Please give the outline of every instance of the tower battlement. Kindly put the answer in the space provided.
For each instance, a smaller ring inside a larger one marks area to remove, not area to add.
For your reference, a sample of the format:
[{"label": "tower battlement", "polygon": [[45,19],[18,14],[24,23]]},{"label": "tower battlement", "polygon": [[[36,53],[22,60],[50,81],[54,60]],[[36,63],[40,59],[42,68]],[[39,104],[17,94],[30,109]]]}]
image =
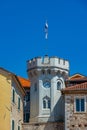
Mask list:
[{"label": "tower battlement", "polygon": [[41,57],[36,57],[32,59],[27,61],[27,70],[28,70],[38,67],[49,67],[47,66],[51,67],[55,67],[62,68],[68,70],[69,70],[69,61],[67,60],[62,59],[54,56],[55,57],[50,57],[46,55],[47,56]]}]

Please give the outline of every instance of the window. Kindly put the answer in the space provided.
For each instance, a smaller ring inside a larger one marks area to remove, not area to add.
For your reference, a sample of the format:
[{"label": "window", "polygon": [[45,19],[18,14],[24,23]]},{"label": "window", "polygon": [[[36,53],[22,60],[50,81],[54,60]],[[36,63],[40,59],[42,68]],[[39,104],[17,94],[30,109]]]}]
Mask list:
[{"label": "window", "polygon": [[49,97],[46,96],[43,100],[43,108],[46,109],[50,109],[51,104],[50,101]]},{"label": "window", "polygon": [[18,97],[18,110],[20,110],[20,97]]},{"label": "window", "polygon": [[29,122],[30,114],[31,113],[25,113],[24,116],[24,122]]},{"label": "window", "polygon": [[57,90],[60,90],[61,89],[61,85],[62,85],[60,81],[58,81],[57,84]]},{"label": "window", "polygon": [[26,95],[25,99],[26,97],[26,101],[30,101],[30,92],[27,92]]},{"label": "window", "polygon": [[43,100],[43,108],[46,108],[46,102],[47,101]]},{"label": "window", "polygon": [[75,106],[76,110],[75,108],[76,112],[85,112],[85,98],[76,98],[75,100],[75,104],[76,108]]},{"label": "window", "polygon": [[12,102],[15,103],[15,90],[13,88],[12,93]]},{"label": "window", "polygon": [[18,126],[18,130],[20,130],[20,126]]},{"label": "window", "polygon": [[12,120],[12,130],[14,130],[14,120]]}]

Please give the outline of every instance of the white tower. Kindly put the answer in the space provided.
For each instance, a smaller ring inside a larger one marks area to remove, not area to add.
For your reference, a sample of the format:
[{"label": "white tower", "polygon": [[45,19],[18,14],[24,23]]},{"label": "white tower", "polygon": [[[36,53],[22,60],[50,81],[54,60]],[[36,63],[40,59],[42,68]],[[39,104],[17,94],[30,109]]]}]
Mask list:
[{"label": "white tower", "polygon": [[69,72],[69,63],[67,60],[61,59],[57,57],[48,57],[47,55],[43,57],[45,58],[37,57],[33,59],[28,61],[27,64],[27,70],[29,78],[31,82],[30,95],[30,122],[37,122],[35,123],[44,122],[52,122],[62,120],[64,115],[64,100],[61,94],[61,89],[65,87],[65,80],[68,76]]}]

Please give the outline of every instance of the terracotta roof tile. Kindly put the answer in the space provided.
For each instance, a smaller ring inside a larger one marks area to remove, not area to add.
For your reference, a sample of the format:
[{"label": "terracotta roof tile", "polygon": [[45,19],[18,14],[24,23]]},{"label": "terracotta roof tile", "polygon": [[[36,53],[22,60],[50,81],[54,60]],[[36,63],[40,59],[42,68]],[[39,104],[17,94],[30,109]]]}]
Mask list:
[{"label": "terracotta roof tile", "polygon": [[21,84],[24,88],[30,88],[31,82],[30,84],[30,80],[23,78],[19,76],[18,77],[18,78]]},{"label": "terracotta roof tile", "polygon": [[72,86],[65,88],[64,91],[73,90],[87,90],[87,82],[83,83]]}]

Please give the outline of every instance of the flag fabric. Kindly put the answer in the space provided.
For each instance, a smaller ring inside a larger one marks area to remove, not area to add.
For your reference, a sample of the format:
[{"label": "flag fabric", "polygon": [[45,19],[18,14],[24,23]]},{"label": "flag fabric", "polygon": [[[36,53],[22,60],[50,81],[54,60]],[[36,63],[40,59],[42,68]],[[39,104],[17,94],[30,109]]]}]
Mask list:
[{"label": "flag fabric", "polygon": [[48,39],[48,23],[46,21],[45,26],[45,39]]}]

